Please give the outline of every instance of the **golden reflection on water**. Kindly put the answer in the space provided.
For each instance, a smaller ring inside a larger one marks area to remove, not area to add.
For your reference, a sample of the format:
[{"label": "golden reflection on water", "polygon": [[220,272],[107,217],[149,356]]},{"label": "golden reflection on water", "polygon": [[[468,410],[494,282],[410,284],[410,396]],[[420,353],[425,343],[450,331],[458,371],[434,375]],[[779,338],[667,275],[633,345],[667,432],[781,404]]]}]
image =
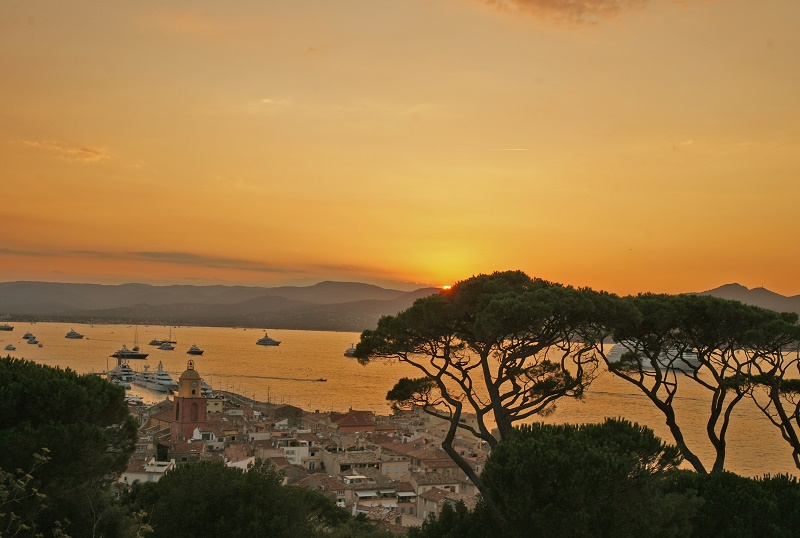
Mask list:
[{"label": "golden reflection on water", "polygon": [[[124,344],[132,348],[136,334],[140,348],[149,354],[146,360],[129,361],[135,370],[147,364],[154,370],[159,362],[176,379],[184,369],[189,359],[194,360],[196,369],[213,389],[231,390],[261,400],[287,403],[311,410],[369,409],[381,414],[389,413],[386,393],[400,377],[419,377],[419,372],[411,366],[395,362],[376,362],[362,367],[355,359],[343,357],[345,349],[358,340],[359,334],[315,331],[269,330],[269,336],[282,342],[278,347],[257,346],[255,342],[264,335],[263,329],[196,327],[175,327],[171,335],[177,342],[172,352],[148,345],[151,340],[167,338],[169,327],[124,325],[8,322],[16,328],[11,332],[0,332],[0,349],[13,342],[17,351],[2,353],[54,366],[68,367],[80,373],[105,372],[117,363],[110,355]],[[726,468],[743,475],[756,476],[766,473],[799,473],[792,463],[791,449],[750,401],[743,401],[736,409],[729,434]],[[543,420],[550,423],[600,422],[607,417],[622,417],[651,427],[662,439],[671,439],[663,418],[646,398],[620,379],[603,372],[596,380],[582,401],[561,401],[555,413]],[[708,394],[693,383],[681,383],[676,401],[676,411],[688,443],[710,469],[713,452],[705,436]],[[149,403],[163,400],[165,395],[134,386],[130,392],[143,397]],[[43,346],[29,345],[22,338],[26,331],[32,332]],[[194,357],[185,353],[193,343],[205,350],[203,355]],[[82,341],[63,337],[71,328],[86,336]]]}]

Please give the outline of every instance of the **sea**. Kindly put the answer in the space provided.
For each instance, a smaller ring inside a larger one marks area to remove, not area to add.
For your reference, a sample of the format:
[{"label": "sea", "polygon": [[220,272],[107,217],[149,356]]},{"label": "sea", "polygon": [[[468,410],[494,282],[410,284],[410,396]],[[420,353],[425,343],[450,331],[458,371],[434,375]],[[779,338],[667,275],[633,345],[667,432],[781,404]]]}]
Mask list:
[{"label": "sea", "polygon": [[[116,359],[109,356],[124,345],[130,348],[136,345],[149,356],[144,360],[131,360],[130,364],[137,371],[147,365],[154,371],[159,364],[176,380],[192,359],[195,368],[212,389],[234,392],[257,400],[291,404],[310,411],[370,410],[380,414],[391,413],[385,396],[399,378],[420,376],[413,366],[393,360],[374,361],[366,365],[344,356],[344,351],[359,339],[359,333],[289,330],[268,330],[268,336],[281,342],[280,346],[260,346],[255,343],[265,335],[265,329],[180,326],[176,327],[147,325],[83,324],[7,321],[15,330],[0,333],[0,355],[27,359],[38,363],[70,369],[82,374],[107,372],[116,365]],[[552,414],[534,419],[550,423],[598,423],[609,417],[622,417],[651,428],[663,439],[669,441],[671,437],[662,416],[645,397],[628,384],[606,372],[601,372],[582,399],[560,401]],[[785,473],[800,476],[791,456],[791,450],[778,431],[748,399],[736,406],[728,436],[726,469],[745,476]],[[708,393],[687,379],[680,386],[675,402],[676,412],[688,444],[710,469],[713,462],[713,450],[705,435],[710,399]],[[142,398],[147,403],[155,403],[166,398],[165,394],[134,386],[129,392]],[[148,344],[151,340],[171,337],[175,350],[162,350]],[[203,356],[192,356],[185,352],[194,344],[204,350]],[[41,345],[29,344],[22,337],[27,332],[33,333]],[[84,339],[66,339],[65,334],[72,329],[84,335]],[[16,346],[16,351],[2,351],[8,343]]]}]

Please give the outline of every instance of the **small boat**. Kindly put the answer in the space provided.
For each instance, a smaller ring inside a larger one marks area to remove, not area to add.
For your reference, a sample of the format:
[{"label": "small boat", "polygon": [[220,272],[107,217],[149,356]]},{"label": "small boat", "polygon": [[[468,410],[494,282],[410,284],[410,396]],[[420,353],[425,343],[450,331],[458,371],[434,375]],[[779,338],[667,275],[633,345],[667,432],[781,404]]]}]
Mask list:
[{"label": "small boat", "polygon": [[39,343],[35,336],[31,335],[27,340],[27,343],[30,344],[37,344]]},{"label": "small boat", "polygon": [[121,349],[117,351],[110,356],[119,359],[145,359],[149,354],[129,349],[124,345],[123,345]]},{"label": "small boat", "polygon": [[43,344],[42,343],[38,343],[38,347],[41,347],[39,348],[43,347]]},{"label": "small boat", "polygon": [[0,324],[0,331],[12,331],[14,327],[5,323],[4,322],[1,326]]},{"label": "small boat", "polygon": [[259,339],[256,343],[257,345],[268,346],[276,346],[280,345],[281,342],[268,337],[267,332],[266,330],[263,338]]},{"label": "small boat", "polygon": [[131,396],[130,394],[125,396],[125,400],[129,406],[136,406],[143,405],[143,398],[138,396],[132,395]]},{"label": "small boat", "polygon": [[85,336],[73,330],[70,330],[65,336],[65,338],[72,339],[81,339]]},{"label": "small boat", "polygon": [[196,355],[201,355],[205,352],[194,344],[188,349],[187,354]]},{"label": "small boat", "polygon": [[7,344],[4,349],[8,351],[12,351],[16,350],[16,347],[12,344]]},{"label": "small boat", "polygon": [[164,341],[158,348],[158,349],[163,350],[174,350],[174,346],[169,342],[168,341]]},{"label": "small boat", "polygon": [[352,342],[351,345],[344,353],[344,357],[355,357],[356,350],[355,346]]},{"label": "small boat", "polygon": [[158,346],[162,345],[165,342],[162,340],[154,339],[149,342],[149,345]]},{"label": "small boat", "polygon": [[26,332],[23,336],[22,338],[26,340],[27,340],[34,337],[33,336],[30,332]]},{"label": "small boat", "polygon": [[206,381],[201,379],[201,395],[208,398],[213,397],[213,393],[212,388],[205,382]]},{"label": "small boat", "polygon": [[325,382],[328,380],[324,378],[319,378],[314,381],[319,382]]}]

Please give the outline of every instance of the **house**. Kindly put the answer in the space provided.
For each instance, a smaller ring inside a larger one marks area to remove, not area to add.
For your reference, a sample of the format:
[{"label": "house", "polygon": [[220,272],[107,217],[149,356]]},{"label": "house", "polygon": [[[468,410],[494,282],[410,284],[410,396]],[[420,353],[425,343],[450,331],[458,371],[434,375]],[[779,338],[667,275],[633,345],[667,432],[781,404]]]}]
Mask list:
[{"label": "house", "polygon": [[153,457],[146,457],[141,455],[133,454],[129,460],[127,467],[118,480],[118,481],[127,485],[131,485],[136,482],[157,482],[168,472],[175,468],[176,464],[175,460],[165,461],[158,461]]}]

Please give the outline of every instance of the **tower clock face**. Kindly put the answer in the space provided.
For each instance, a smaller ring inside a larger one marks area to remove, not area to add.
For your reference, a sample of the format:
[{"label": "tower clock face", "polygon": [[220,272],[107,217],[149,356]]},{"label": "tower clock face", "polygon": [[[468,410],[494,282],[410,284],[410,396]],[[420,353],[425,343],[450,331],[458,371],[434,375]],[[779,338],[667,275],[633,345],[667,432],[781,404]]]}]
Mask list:
[{"label": "tower clock face", "polygon": [[197,386],[197,382],[195,381],[192,382],[192,387],[196,387]]}]

